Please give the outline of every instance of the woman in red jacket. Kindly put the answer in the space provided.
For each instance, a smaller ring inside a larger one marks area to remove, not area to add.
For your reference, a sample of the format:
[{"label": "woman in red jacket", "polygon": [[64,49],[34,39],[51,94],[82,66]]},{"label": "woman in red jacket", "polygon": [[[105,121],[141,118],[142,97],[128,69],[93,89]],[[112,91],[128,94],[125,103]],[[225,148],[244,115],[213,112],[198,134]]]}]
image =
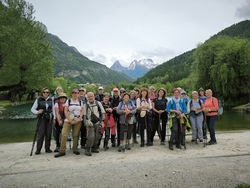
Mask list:
[{"label": "woman in red jacket", "polygon": [[210,145],[217,144],[216,138],[215,135],[215,123],[217,119],[218,111],[219,107],[218,104],[218,100],[214,97],[212,97],[212,91],[213,90],[210,89],[206,90],[206,94],[207,98],[205,102],[203,108],[204,106],[204,111],[206,115],[206,121],[208,128],[208,129],[210,133],[210,138],[211,140],[209,142]]}]

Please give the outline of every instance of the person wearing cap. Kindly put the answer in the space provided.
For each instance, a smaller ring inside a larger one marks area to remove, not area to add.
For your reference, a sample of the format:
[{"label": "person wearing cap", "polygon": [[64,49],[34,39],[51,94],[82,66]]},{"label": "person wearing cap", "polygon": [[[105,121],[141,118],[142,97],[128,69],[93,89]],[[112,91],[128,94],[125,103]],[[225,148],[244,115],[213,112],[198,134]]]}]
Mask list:
[{"label": "person wearing cap", "polygon": [[198,98],[198,93],[197,91],[193,91],[192,94],[192,99],[188,102],[187,109],[188,113],[189,111],[189,117],[192,127],[192,140],[190,141],[194,142],[197,141],[198,138],[200,142],[203,142],[203,134],[202,125],[204,117],[203,114],[203,101],[199,99]]},{"label": "person wearing cap", "polygon": [[[84,125],[84,121],[82,121],[82,125],[80,131],[81,132],[80,137],[81,135],[80,144],[82,149],[85,149],[87,136],[86,134],[87,134],[86,126]],[[86,93],[86,89],[82,87],[79,90],[79,100],[81,100],[83,105],[87,102]]]},{"label": "person wearing cap", "polygon": [[60,148],[59,153],[54,156],[56,158],[66,155],[66,144],[68,136],[73,126],[73,152],[75,155],[79,155],[80,153],[77,148],[78,142],[78,138],[82,122],[83,111],[83,107],[82,103],[78,98],[79,94],[79,90],[77,89],[73,89],[72,91],[72,95],[71,99],[68,99],[65,104],[64,107],[65,107],[64,111],[65,117],[61,137],[61,144]]},{"label": "person wearing cap", "polygon": [[100,101],[95,100],[94,93],[92,92],[88,92],[87,95],[87,102],[84,106],[84,125],[86,126],[87,130],[87,139],[85,153],[83,153],[87,156],[91,156],[93,152],[94,153],[99,153],[98,146],[98,141],[100,137],[102,127],[104,127],[105,110],[104,109]]},{"label": "person wearing cap", "polygon": [[184,101],[186,104],[187,105],[189,101],[186,91],[183,90],[181,93],[181,97]]},{"label": "person wearing cap", "polygon": [[126,91],[124,88],[121,88],[120,91],[120,97],[122,101],[123,96]]},{"label": "person wearing cap", "polygon": [[55,152],[59,152],[60,146],[60,136],[65,117],[64,110],[65,103],[67,99],[67,95],[64,93],[60,93],[58,99],[55,103],[54,107],[56,116],[56,122],[54,126],[55,138],[56,143],[56,147],[54,151]]},{"label": "person wearing cap", "polygon": [[207,98],[205,95],[205,90],[201,87],[198,91],[198,96],[199,94],[198,98],[203,101],[203,105],[204,104]]},{"label": "person wearing cap", "polygon": [[[118,105],[121,100],[119,94],[119,90],[116,86],[112,91],[113,91],[113,95],[111,99],[110,100],[113,110],[113,116],[115,121],[117,133],[117,145],[119,146],[120,140],[120,129],[119,116],[116,111]],[[111,135],[111,139],[112,147],[116,147],[115,137],[116,135]]]},{"label": "person wearing cap", "polygon": [[[152,142],[153,142],[155,134],[156,130],[161,140],[161,145],[165,145],[166,130],[166,126],[168,119],[168,115],[166,111],[167,103],[168,105],[168,100],[166,97],[166,91],[164,88],[160,88],[157,92],[157,96],[156,97],[153,101],[152,103],[152,107],[154,112],[154,116],[153,120],[154,122],[153,127],[152,138]],[[162,120],[162,129],[160,125],[160,124],[160,120]]]},{"label": "person wearing cap", "polygon": [[50,92],[48,88],[46,87],[44,88],[43,88],[40,95],[35,101],[32,106],[31,111],[32,113],[37,115],[37,127],[38,131],[37,138],[37,149],[35,153],[37,155],[41,154],[41,150],[43,145],[44,138],[45,136],[45,151],[46,153],[50,153],[53,151],[50,149],[51,143],[52,126],[54,113],[53,108],[53,103],[52,98],[49,97]]},{"label": "person wearing cap", "polygon": [[146,145],[149,146],[153,146],[151,134],[153,130],[152,129],[152,119],[150,111],[152,108],[151,100],[150,100],[148,96],[148,92],[147,88],[142,88],[141,91],[139,98],[137,98],[136,102],[136,106],[139,112],[139,116],[138,120],[140,125],[141,146],[142,147],[144,147],[145,143],[144,136],[144,131],[146,128],[147,141]]},{"label": "person wearing cap", "polygon": [[171,114],[169,115],[170,121],[169,126],[171,130],[171,134],[169,144],[169,149],[172,150],[173,150],[173,143],[175,139],[177,149],[178,148],[181,149],[180,140],[181,142],[181,136],[186,133],[181,132],[184,130],[183,125],[183,119],[186,113],[187,113],[187,109],[186,104],[182,98],[181,100],[179,89],[175,88],[173,90],[173,97],[168,103],[166,111]]},{"label": "person wearing cap", "polygon": [[98,93],[95,97],[95,100],[100,101],[100,102],[104,100],[103,99],[104,94],[103,96],[104,90],[104,89],[101,85],[98,89]]}]

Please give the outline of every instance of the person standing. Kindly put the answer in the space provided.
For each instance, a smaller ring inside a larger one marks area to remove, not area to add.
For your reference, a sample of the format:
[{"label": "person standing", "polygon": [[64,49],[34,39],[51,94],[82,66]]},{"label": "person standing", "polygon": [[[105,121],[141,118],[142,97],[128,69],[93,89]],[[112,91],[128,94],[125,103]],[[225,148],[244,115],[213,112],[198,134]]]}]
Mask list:
[{"label": "person standing", "polygon": [[205,93],[207,98],[204,104],[204,111],[206,115],[206,123],[208,127],[208,129],[210,133],[210,141],[208,142],[210,145],[217,144],[217,141],[215,135],[215,123],[217,119],[218,112],[219,106],[218,107],[218,102],[217,98],[213,97],[212,95],[213,93],[211,89],[207,89]]},{"label": "person standing", "polygon": [[[133,124],[135,120],[134,114],[136,113],[136,108],[134,104],[130,101],[130,97],[128,93],[124,93],[123,98],[123,99],[119,104],[117,110],[117,114],[121,115],[120,116],[120,145],[118,149],[119,152],[124,151],[125,151],[125,149],[129,150],[131,149],[130,145],[131,135],[132,137]],[[124,134],[125,132],[127,133],[125,138]],[[125,148],[124,145],[124,139],[125,141]]]},{"label": "person standing", "polygon": [[[137,117],[137,112],[136,110],[135,116],[135,120],[133,124],[133,129],[132,133],[133,137],[133,142],[134,144],[138,144],[137,137],[137,122],[138,124],[137,120],[136,115]],[[131,91],[130,92],[130,100],[134,105],[136,108],[136,98],[137,100],[136,96],[136,92],[133,90]]]},{"label": "person standing", "polygon": [[40,95],[35,101],[32,106],[31,111],[32,113],[37,115],[37,127],[38,131],[37,140],[37,149],[35,153],[37,155],[38,155],[42,152],[41,151],[43,144],[44,138],[45,136],[45,151],[46,153],[50,153],[53,151],[50,149],[51,141],[52,126],[53,120],[53,103],[52,98],[49,97],[50,92],[48,88],[47,87],[43,88]]},{"label": "person standing", "polygon": [[69,132],[71,131],[71,130],[73,126],[73,152],[75,155],[79,155],[80,153],[77,148],[78,144],[78,139],[81,126],[82,122],[83,111],[83,107],[81,102],[78,98],[79,94],[79,90],[77,89],[73,89],[72,92],[72,98],[67,100],[64,106],[65,106],[64,112],[66,117],[64,121],[62,132],[61,140],[61,144],[60,148],[59,153],[54,156],[56,158],[66,155],[66,144]]},{"label": "person standing", "polygon": [[189,113],[189,117],[192,127],[192,140],[190,141],[195,142],[198,138],[200,142],[203,142],[203,134],[202,125],[204,117],[203,114],[203,101],[199,99],[198,98],[198,93],[197,91],[193,91],[192,93],[192,97],[193,97],[189,102],[187,106],[187,110]]},{"label": "person standing", "polygon": [[87,131],[87,139],[85,153],[83,153],[87,156],[91,156],[93,152],[94,153],[99,153],[98,146],[98,139],[100,138],[102,126],[103,128],[104,126],[105,111],[100,101],[96,101],[93,92],[88,92],[87,95],[87,102],[84,107],[84,123],[86,127]]},{"label": "person standing", "polygon": [[61,133],[65,118],[64,107],[65,109],[65,102],[67,101],[67,97],[65,93],[60,93],[60,94],[57,101],[54,106],[56,117],[56,122],[54,126],[55,134],[56,147],[54,151],[55,152],[59,152],[60,147],[61,143],[60,137]]},{"label": "person standing", "polygon": [[183,129],[183,120],[184,116],[187,112],[187,108],[185,103],[183,99],[181,99],[179,89],[175,88],[173,90],[173,97],[168,103],[167,108],[167,112],[170,113],[170,124],[171,134],[169,144],[169,149],[172,150],[173,150],[173,145],[174,139],[176,142],[176,147],[181,149],[180,140],[181,142],[181,136],[186,133],[182,133]]},{"label": "person standing", "polygon": [[103,101],[103,96],[104,98],[103,92],[104,94],[104,89],[101,85],[98,89],[98,93],[95,97],[95,100],[100,101],[100,102]]},{"label": "person standing", "polygon": [[[113,95],[111,99],[111,104],[113,108],[113,116],[115,121],[117,133],[117,146],[119,146],[120,142],[120,129],[119,116],[116,111],[117,111],[117,107],[119,103],[121,100],[119,95],[119,91],[118,88],[113,88]],[[115,135],[111,135],[111,137],[112,147],[116,147],[115,139]]]},{"label": "person standing", "polygon": [[141,146],[142,147],[144,147],[145,142],[144,137],[144,131],[146,128],[147,141],[146,145],[148,146],[152,146],[153,144],[151,140],[152,139],[151,135],[152,131],[152,117],[150,111],[152,108],[151,100],[149,99],[148,95],[148,91],[146,88],[142,88],[141,91],[140,96],[136,101],[136,105],[139,112],[139,116],[138,120],[140,125]]},{"label": "person standing", "polygon": [[[86,136],[87,132],[85,124],[84,126],[84,121],[82,121],[82,123],[80,131],[81,132],[80,134],[81,138],[80,141],[81,139],[80,144],[82,149],[85,149],[86,143],[86,138],[87,134]],[[83,101],[82,102],[83,107],[84,105],[87,101],[87,98],[85,97],[86,93],[86,89],[82,87],[79,90],[79,100]]]},{"label": "person standing", "polygon": [[204,104],[207,98],[205,95],[205,92],[203,88],[200,88],[198,91],[199,98],[198,96],[198,98],[203,101],[203,105]]},{"label": "person standing", "polygon": [[[154,113],[154,117],[153,119],[154,123],[152,135],[152,143],[155,135],[156,130],[157,131],[159,136],[160,136],[161,141],[161,145],[165,145],[166,130],[166,126],[168,119],[168,112],[167,114],[166,109],[168,102],[168,101],[166,98],[166,92],[164,88],[160,88],[157,93],[157,95],[155,99],[153,101],[152,106]],[[162,120],[162,129],[160,126],[160,120]]]}]

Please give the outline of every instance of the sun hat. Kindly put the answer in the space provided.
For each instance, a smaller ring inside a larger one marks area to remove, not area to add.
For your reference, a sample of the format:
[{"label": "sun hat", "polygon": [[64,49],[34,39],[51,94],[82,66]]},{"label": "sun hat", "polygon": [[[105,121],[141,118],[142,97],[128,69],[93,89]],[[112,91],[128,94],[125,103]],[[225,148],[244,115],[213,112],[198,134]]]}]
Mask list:
[{"label": "sun hat", "polygon": [[59,97],[58,98],[58,99],[62,98],[66,98],[67,100],[67,96],[66,93],[60,93]]}]

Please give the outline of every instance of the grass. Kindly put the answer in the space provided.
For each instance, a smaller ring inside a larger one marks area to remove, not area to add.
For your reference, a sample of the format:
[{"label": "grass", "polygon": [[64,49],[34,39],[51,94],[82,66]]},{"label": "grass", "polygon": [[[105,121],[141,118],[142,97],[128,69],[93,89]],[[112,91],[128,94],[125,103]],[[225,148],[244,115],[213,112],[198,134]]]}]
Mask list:
[{"label": "grass", "polygon": [[250,184],[247,184],[244,183],[237,185],[236,188],[250,188]]}]

